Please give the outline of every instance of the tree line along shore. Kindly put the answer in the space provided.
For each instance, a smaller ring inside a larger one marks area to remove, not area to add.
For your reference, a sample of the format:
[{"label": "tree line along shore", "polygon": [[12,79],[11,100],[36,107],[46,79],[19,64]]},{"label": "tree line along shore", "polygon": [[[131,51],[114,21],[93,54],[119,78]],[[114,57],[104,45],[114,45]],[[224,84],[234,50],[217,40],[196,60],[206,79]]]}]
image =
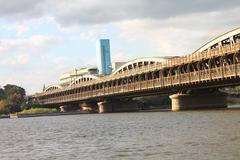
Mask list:
[{"label": "tree line along shore", "polygon": [[59,111],[55,108],[41,108],[39,105],[28,100],[25,89],[16,85],[10,84],[8,84],[1,88],[0,86],[0,115],[6,115],[18,113],[19,114],[23,114],[42,113],[48,113],[57,112]]}]

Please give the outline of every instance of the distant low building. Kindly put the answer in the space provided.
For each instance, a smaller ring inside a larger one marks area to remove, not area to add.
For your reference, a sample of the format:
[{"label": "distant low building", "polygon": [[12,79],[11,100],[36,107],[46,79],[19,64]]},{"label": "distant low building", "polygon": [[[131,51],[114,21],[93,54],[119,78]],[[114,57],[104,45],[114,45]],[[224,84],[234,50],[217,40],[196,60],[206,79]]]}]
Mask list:
[{"label": "distant low building", "polygon": [[112,72],[113,72],[128,62],[114,62],[111,64]]},{"label": "distant low building", "polygon": [[69,72],[65,73],[60,76],[60,83],[58,83],[62,86],[66,86],[71,84],[72,83],[78,78],[85,75],[94,75],[98,74],[98,69],[94,67],[92,68],[86,68],[76,69]]}]

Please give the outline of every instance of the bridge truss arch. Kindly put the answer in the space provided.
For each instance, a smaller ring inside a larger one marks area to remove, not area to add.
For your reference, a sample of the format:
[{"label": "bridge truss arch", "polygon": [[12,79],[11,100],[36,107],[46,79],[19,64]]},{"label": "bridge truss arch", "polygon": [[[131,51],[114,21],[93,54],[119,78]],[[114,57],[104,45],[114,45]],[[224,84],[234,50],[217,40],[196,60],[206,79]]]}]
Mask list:
[{"label": "bridge truss arch", "polygon": [[196,50],[193,54],[197,54],[203,51],[205,51],[210,50],[215,48],[219,48],[223,47],[227,45],[231,45],[236,43],[240,43],[240,27],[238,28],[237,28],[221,35],[213,39],[202,46]]},{"label": "bridge truss arch", "polygon": [[74,80],[70,85],[71,86],[77,84],[79,84],[83,82],[86,82],[99,79],[100,78],[95,75],[83,75],[85,76],[81,76]]},{"label": "bridge truss arch", "polygon": [[59,85],[51,85],[47,87],[44,91],[45,92],[53,91],[59,89],[61,89],[63,87]]},{"label": "bridge truss arch", "polygon": [[144,66],[152,65],[154,64],[163,63],[167,61],[169,59],[173,57],[146,57],[144,58],[140,58],[132,60],[128,62],[122,66],[112,73],[114,75],[120,73],[121,73],[135,69],[140,68]]}]

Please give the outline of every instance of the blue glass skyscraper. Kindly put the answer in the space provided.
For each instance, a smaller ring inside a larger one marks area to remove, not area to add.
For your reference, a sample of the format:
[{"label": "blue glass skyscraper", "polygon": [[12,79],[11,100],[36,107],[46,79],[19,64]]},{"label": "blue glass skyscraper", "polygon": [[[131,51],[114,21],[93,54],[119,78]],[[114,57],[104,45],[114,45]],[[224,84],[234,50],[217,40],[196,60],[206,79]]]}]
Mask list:
[{"label": "blue glass skyscraper", "polygon": [[109,39],[101,39],[97,41],[97,65],[99,72],[99,74],[111,74],[111,64],[110,47],[110,43]]}]

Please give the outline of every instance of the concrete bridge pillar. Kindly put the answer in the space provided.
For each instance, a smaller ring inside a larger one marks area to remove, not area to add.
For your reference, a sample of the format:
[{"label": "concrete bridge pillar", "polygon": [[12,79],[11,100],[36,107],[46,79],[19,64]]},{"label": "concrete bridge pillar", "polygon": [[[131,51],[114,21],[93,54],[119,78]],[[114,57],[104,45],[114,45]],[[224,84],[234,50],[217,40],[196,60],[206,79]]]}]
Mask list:
[{"label": "concrete bridge pillar", "polygon": [[71,104],[67,105],[64,105],[59,107],[61,113],[62,112],[68,112],[75,111],[80,109],[78,105],[76,104]]},{"label": "concrete bridge pillar", "polygon": [[80,102],[79,104],[80,108],[84,111],[93,112],[97,112],[98,110],[98,106],[96,102],[95,103],[93,102]]},{"label": "concrete bridge pillar", "polygon": [[206,93],[199,92],[201,93],[197,93],[179,94],[175,94],[170,96],[170,98],[172,102],[172,111],[186,110],[201,109],[220,108],[226,108],[227,106],[227,96],[219,92],[217,93],[212,93],[204,92]]},{"label": "concrete bridge pillar", "polygon": [[139,111],[139,105],[134,101],[129,101],[113,100],[109,101],[111,100],[108,101],[98,102],[98,109],[99,113],[106,113],[123,112],[130,112]]},{"label": "concrete bridge pillar", "polygon": [[111,102],[107,101],[102,101],[104,102],[100,102],[96,103],[98,104],[98,112],[101,113],[112,113],[113,111],[113,104]]}]

